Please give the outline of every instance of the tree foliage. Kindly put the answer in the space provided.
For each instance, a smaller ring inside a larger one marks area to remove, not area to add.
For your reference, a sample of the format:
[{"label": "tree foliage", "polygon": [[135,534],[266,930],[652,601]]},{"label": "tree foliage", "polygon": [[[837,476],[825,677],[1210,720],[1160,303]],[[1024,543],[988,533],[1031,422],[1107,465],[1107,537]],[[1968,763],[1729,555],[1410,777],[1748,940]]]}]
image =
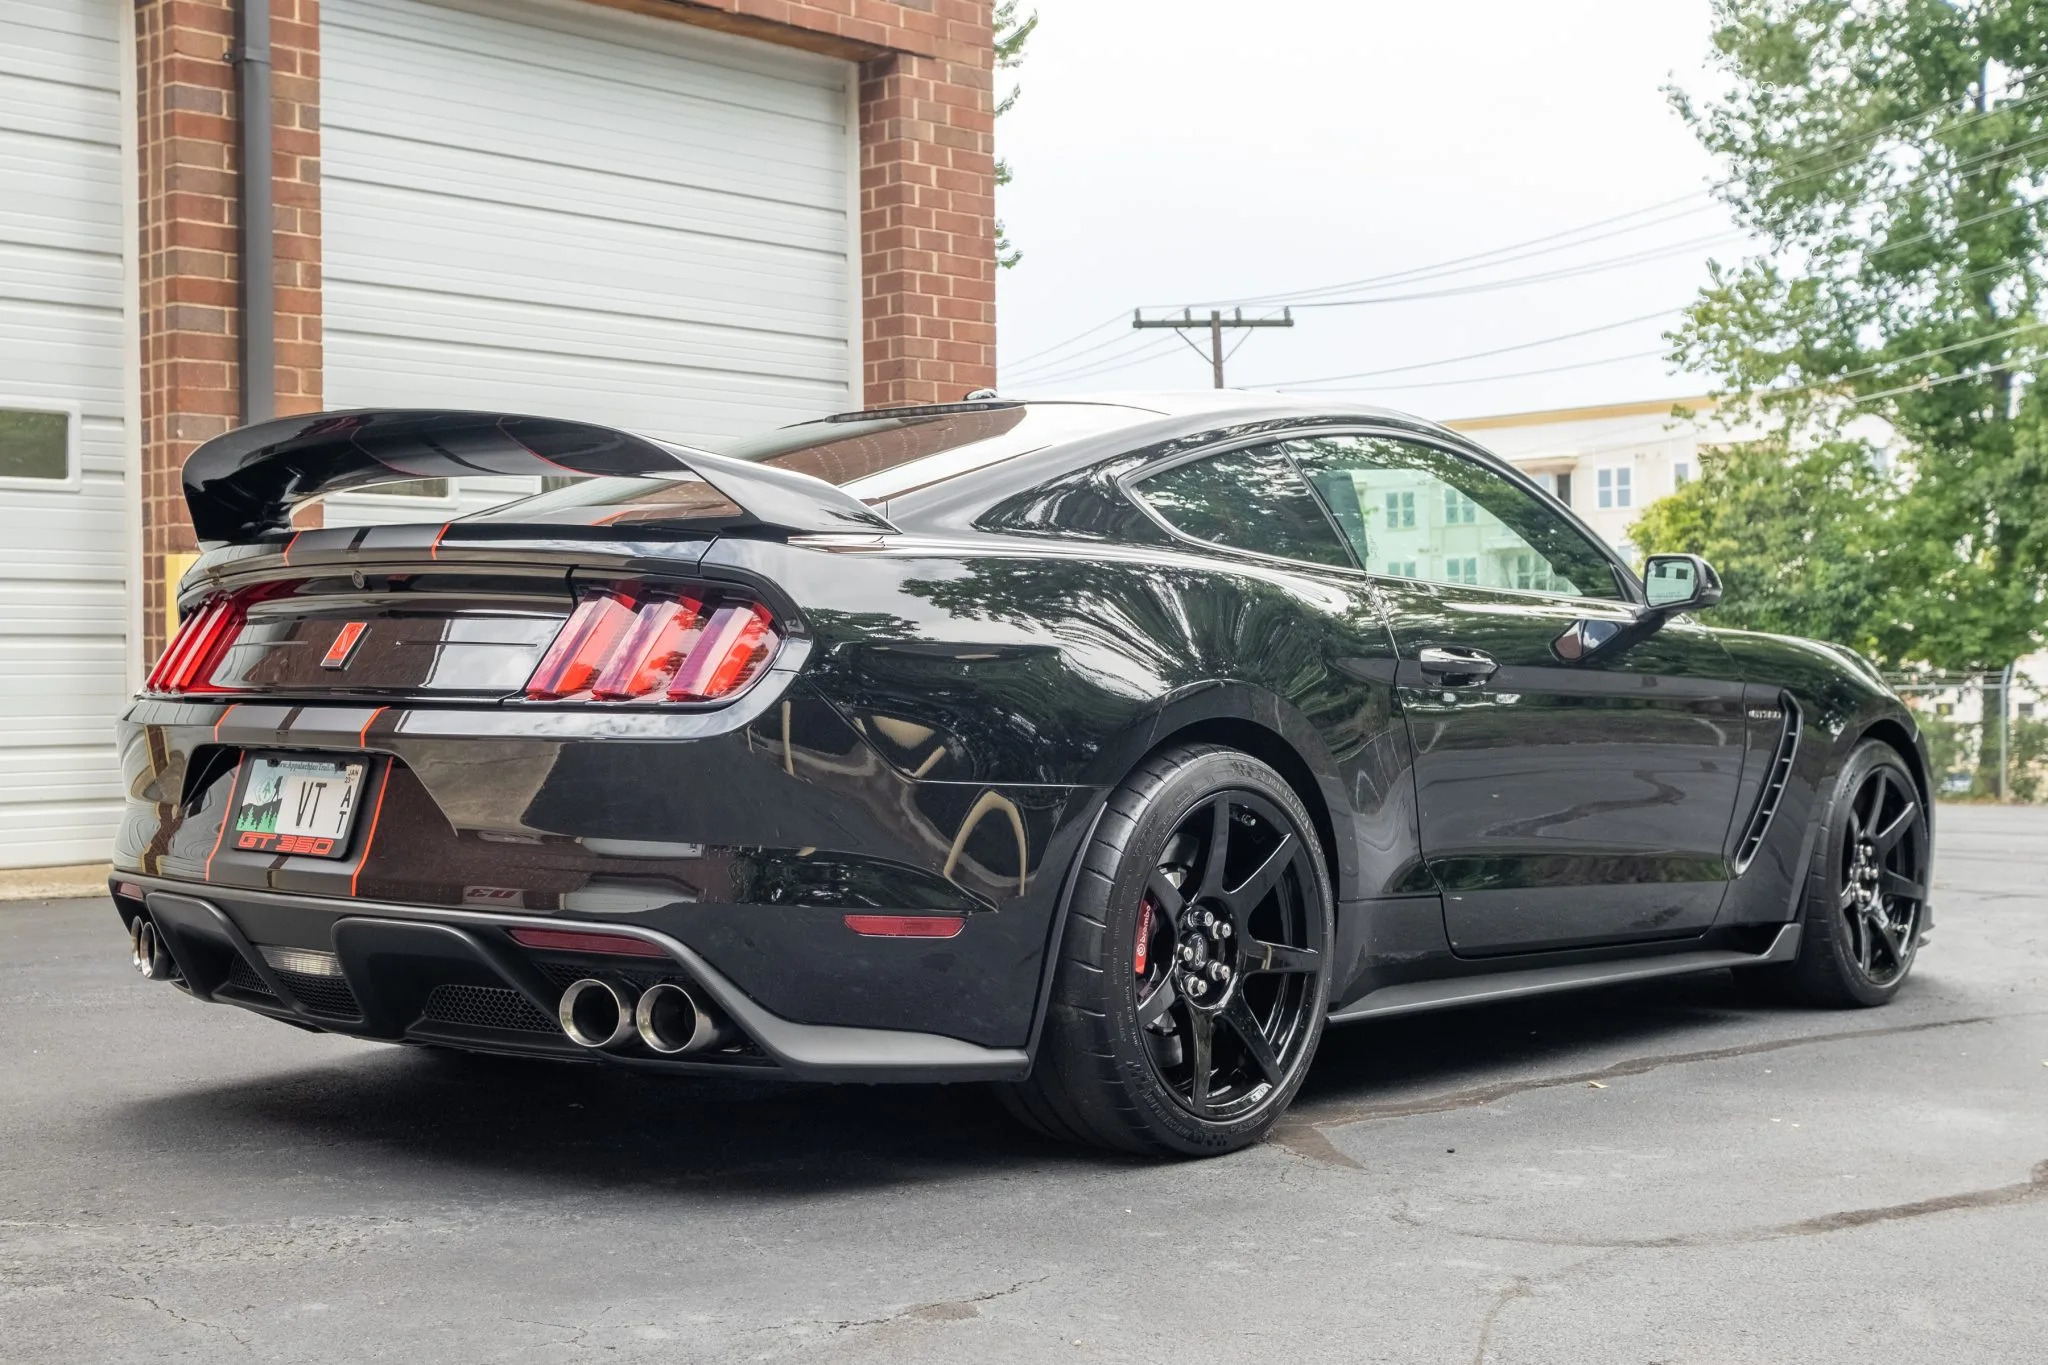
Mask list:
[{"label": "tree foliage", "polygon": [[[1035,11],[1020,19],[1018,15],[1020,0],[998,0],[993,13],[994,35],[994,66],[997,71],[1015,70],[1023,63],[1025,45],[1038,25],[1040,15]],[[1022,260],[1022,251],[1009,240],[1003,222],[999,218],[996,224],[997,264],[1002,268],[1012,268]],[[1007,93],[999,97],[992,112],[998,118],[1014,107],[1022,92],[1021,84],[1013,83]],[[1013,176],[1008,159],[998,156],[995,162],[995,184],[999,188],[1011,183]]]},{"label": "tree foliage", "polygon": [[[2048,409],[2034,384],[2048,333],[2040,315],[2048,209],[2048,0],[1716,0],[1711,68],[1726,86],[1704,100],[1674,90],[1673,103],[1729,173],[1716,192],[1763,249],[1736,264],[1719,263],[1672,337],[1674,361],[1717,375],[1729,413],[1763,419],[1771,438],[1711,461],[1706,477],[1645,517],[1639,545],[1706,550],[1686,538],[1715,534],[1757,603],[1741,609],[1732,577],[1729,607],[1759,626],[1824,634],[1892,661],[1989,668],[2041,647],[2048,603]],[[1880,417],[1894,433],[1888,460],[1848,439],[1857,417]]]}]

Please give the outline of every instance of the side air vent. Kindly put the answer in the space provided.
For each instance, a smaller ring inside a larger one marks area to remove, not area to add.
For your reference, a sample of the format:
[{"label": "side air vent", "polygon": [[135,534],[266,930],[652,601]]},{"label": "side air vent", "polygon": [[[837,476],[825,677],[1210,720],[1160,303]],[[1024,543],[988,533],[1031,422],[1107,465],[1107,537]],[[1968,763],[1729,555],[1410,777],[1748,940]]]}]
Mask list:
[{"label": "side air vent", "polygon": [[1734,869],[1738,876],[1744,872],[1763,844],[1788,782],[1801,731],[1801,717],[1798,707],[1788,694],[1780,699],[1783,716],[1781,737],[1756,805],[1735,856]]}]

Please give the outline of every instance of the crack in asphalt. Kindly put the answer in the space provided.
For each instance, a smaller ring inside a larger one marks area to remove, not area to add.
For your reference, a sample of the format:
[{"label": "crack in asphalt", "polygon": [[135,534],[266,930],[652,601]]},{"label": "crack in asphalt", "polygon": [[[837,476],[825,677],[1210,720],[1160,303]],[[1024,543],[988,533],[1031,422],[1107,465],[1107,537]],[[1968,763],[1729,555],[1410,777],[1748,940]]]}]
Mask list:
[{"label": "crack in asphalt", "polygon": [[1747,1244],[1818,1235],[1956,1211],[1994,1208],[2030,1203],[2048,1196],[2048,1159],[2034,1164],[2027,1179],[2021,1182],[1892,1205],[1844,1211],[1786,1223],[1733,1231],[1678,1234],[1652,1238],[1584,1239],[1475,1231],[1430,1222],[1404,1210],[1391,1216],[1407,1226],[1479,1240],[1609,1251],[1657,1250]]},{"label": "crack in asphalt", "polygon": [[808,1319],[782,1323],[772,1327],[755,1329],[756,1333],[785,1332],[791,1327],[811,1325],[827,1327],[832,1334],[863,1328],[885,1326],[900,1322],[937,1322],[964,1321],[979,1315],[975,1305],[1012,1295],[1050,1279],[1050,1274],[1021,1280],[1002,1288],[960,1298],[915,1305],[881,1317],[853,1320],[830,1320]]},{"label": "crack in asphalt", "polygon": [[228,1326],[186,1316],[148,1296],[120,1294],[109,1291],[98,1291],[100,1296],[124,1302],[138,1302],[146,1305],[151,1309],[161,1313],[182,1324],[225,1333],[245,1350],[250,1348],[250,1340],[241,1333]]},{"label": "crack in asphalt", "polygon": [[1516,1300],[1532,1298],[1534,1294],[1533,1284],[1527,1276],[1517,1276],[1497,1296],[1481,1320],[1478,1340],[1472,1360],[1472,1365],[1487,1365],[1491,1355],[1491,1342],[1498,1320],[1510,1303]]},{"label": "crack in asphalt", "polygon": [[1307,1160],[1355,1170],[1365,1169],[1331,1142],[1326,1130],[1356,1123],[1480,1107],[1518,1094],[1640,1075],[1667,1067],[1769,1053],[1786,1049],[1984,1024],[2018,1015],[1981,1015],[1870,1029],[1861,1029],[1774,1039],[1736,1046],[1628,1059],[1600,1068],[1560,1075],[1506,1080],[1406,1101],[1363,1102],[1291,1111],[1275,1127],[1268,1140]]}]

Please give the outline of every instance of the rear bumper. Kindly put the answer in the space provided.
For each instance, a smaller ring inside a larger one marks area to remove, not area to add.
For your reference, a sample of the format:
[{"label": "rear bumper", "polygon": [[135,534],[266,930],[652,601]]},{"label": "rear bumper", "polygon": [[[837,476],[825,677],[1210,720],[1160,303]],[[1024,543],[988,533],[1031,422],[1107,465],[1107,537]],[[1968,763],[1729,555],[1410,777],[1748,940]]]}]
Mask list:
[{"label": "rear bumper", "polygon": [[[688,946],[657,930],[609,923],[604,929],[660,948],[663,958],[599,959],[528,953],[505,931],[521,926],[562,928],[562,921],[545,917],[445,910],[365,901],[343,903],[285,893],[205,887],[157,879],[123,877],[142,894],[124,891],[115,898],[125,921],[146,909],[178,965],[180,985],[199,1000],[236,1005],[312,1029],[368,1038],[608,1063],[651,1070],[760,1075],[819,1082],[979,1081],[1020,1079],[1030,1067],[1025,1049],[986,1047],[934,1033],[802,1023],[773,1013],[749,996]],[[696,987],[734,1024],[744,1040],[729,1050],[692,1059],[663,1058],[643,1050],[597,1051],[577,1046],[553,1025],[563,967],[589,975],[674,980]],[[302,940],[309,921],[321,921],[343,976],[314,979],[272,967],[256,944],[276,942],[280,930]],[[499,993],[495,1015],[451,1018],[429,1005],[437,989]]]},{"label": "rear bumper", "polygon": [[[138,700],[120,728],[127,807],[112,859],[120,880],[211,903],[255,943],[330,951],[338,919],[435,920],[449,926],[529,920],[651,934],[670,958],[716,976],[773,1018],[801,1026],[930,1035],[993,1051],[1029,1047],[1063,881],[1104,793],[1096,787],[920,781],[893,765],[800,679],[783,677],[714,712],[664,713],[273,702]],[[364,803],[343,858],[317,858],[239,849],[227,832],[239,761],[260,752],[366,758]],[[848,914],[953,915],[966,923],[953,938],[877,938],[854,932]]]}]

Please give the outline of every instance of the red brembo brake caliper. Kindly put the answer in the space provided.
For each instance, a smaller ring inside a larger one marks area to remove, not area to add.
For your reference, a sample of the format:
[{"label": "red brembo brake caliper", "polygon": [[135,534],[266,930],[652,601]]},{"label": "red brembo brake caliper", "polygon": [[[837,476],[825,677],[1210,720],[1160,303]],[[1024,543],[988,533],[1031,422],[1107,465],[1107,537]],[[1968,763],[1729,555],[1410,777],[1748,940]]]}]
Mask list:
[{"label": "red brembo brake caliper", "polygon": [[1145,974],[1148,963],[1149,940],[1153,927],[1154,904],[1152,896],[1149,892],[1142,897],[1138,921],[1134,959],[1134,973],[1141,977]]}]

